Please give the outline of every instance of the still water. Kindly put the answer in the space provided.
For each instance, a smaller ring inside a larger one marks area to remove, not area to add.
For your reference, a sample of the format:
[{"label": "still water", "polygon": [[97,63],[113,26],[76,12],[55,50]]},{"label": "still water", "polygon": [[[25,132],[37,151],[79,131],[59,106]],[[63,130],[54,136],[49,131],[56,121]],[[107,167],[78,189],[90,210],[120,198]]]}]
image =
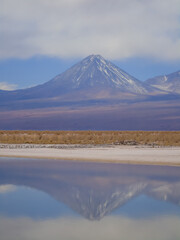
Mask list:
[{"label": "still water", "polygon": [[53,160],[23,159],[16,159],[0,158],[0,240],[90,240],[94,239],[101,240],[180,240],[180,167],[152,166],[100,163],[88,163],[68,161]]}]

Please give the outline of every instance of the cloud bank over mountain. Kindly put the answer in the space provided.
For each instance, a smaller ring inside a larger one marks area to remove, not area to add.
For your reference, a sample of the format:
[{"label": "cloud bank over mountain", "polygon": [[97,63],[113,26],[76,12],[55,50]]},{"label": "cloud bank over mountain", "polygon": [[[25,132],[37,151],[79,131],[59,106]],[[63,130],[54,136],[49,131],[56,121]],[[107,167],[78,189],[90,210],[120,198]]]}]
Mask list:
[{"label": "cloud bank over mountain", "polygon": [[39,55],[60,57],[64,58],[81,57],[94,53],[101,54],[110,59],[119,59],[131,57],[152,57],[157,59],[170,60],[176,60],[180,58],[180,50],[179,23],[180,25],[179,10],[180,4],[179,0],[154,0],[150,1],[132,0],[108,0],[104,1],[100,0],[97,1],[93,0],[54,0],[50,1],[46,0],[33,0],[29,1],[19,0],[1,0],[1,5],[0,14],[1,18],[0,29],[0,59],[15,58],[27,58]]}]

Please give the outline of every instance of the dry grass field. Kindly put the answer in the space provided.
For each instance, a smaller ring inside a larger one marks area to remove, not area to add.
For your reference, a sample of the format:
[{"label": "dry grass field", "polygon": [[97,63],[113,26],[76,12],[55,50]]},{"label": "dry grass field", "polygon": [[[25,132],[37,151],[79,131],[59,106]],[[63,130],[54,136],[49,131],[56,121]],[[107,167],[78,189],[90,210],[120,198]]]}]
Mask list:
[{"label": "dry grass field", "polygon": [[107,144],[128,145],[134,145],[138,144],[166,146],[180,146],[180,131],[0,131],[0,143],[17,144],[60,144]]}]

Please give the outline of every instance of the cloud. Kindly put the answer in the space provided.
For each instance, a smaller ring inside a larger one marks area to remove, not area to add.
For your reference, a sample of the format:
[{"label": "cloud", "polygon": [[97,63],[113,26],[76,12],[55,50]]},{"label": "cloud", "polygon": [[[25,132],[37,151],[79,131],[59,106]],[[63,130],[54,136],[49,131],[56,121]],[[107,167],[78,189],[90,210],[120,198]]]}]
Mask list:
[{"label": "cloud", "polygon": [[0,35],[3,36],[0,40],[0,58],[28,58],[37,55],[41,55],[61,57],[82,57],[94,53],[100,54],[111,59],[118,59],[141,56],[147,56],[167,60],[175,60],[180,59],[180,35],[179,30],[180,21],[179,14],[180,0],[112,0],[52,0],[33,0],[29,1],[19,0],[1,0],[0,19]]},{"label": "cloud", "polygon": [[10,84],[6,82],[0,82],[0,90],[15,90],[17,87],[18,86],[14,84]]},{"label": "cloud", "polygon": [[161,240],[180,239],[179,224],[179,218],[174,216],[166,216],[157,218],[140,220],[136,219],[132,219],[124,217],[107,217],[102,220],[98,222],[97,221],[93,222],[87,220],[81,219],[75,219],[66,218],[47,220],[34,220],[25,218],[13,219],[5,218],[0,218],[0,225],[1,239],[25,240],[23,239],[54,240],[61,239],[65,240],[69,239],[80,240],[90,240],[94,239],[103,240],[107,240],[111,239],[116,240],[122,239],[145,240],[143,239],[149,240],[156,239]]},{"label": "cloud", "polygon": [[0,194],[3,194],[9,192],[15,191],[16,187],[14,185],[8,184],[4,184],[6,185],[0,185]]}]

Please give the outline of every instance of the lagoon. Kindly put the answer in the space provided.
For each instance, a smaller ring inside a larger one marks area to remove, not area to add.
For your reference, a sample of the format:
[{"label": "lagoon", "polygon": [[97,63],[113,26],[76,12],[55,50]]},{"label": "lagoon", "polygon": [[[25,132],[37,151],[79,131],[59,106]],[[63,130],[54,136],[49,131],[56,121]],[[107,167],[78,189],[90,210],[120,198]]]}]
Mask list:
[{"label": "lagoon", "polygon": [[180,167],[166,166],[122,164],[118,163],[104,163],[38,159],[14,158],[0,158],[0,239],[5,240],[50,240],[55,240],[59,239],[66,240],[96,239],[101,240],[115,239],[128,240],[132,239],[137,240],[180,240]]}]

